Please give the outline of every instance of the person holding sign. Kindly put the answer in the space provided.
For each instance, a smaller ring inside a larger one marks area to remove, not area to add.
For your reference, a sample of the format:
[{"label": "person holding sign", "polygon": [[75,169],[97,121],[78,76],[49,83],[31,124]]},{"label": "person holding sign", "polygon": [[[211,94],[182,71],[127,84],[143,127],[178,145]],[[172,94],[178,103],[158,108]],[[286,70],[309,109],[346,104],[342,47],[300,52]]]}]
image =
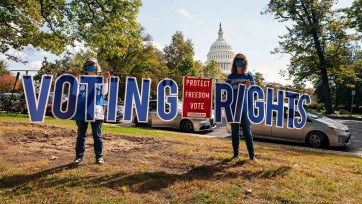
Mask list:
[{"label": "person holding sign", "polygon": [[[96,84],[95,91],[95,113],[94,111],[95,121],[90,123],[91,127],[94,141],[94,150],[96,159],[96,163],[101,165],[104,164],[102,146],[103,146],[103,142],[101,130],[104,117],[104,106],[105,104],[104,97],[108,92],[108,79],[110,75],[110,72],[105,72],[103,76],[103,84]],[[78,134],[77,138],[75,152],[76,150],[76,158],[72,164],[75,165],[79,165],[83,160],[84,153],[85,149],[85,141],[88,124],[85,119],[86,115],[85,113],[87,88],[85,84],[80,84],[79,88],[79,92],[77,104],[77,110],[74,118],[78,127]],[[101,72],[101,68],[96,59],[94,58],[87,58],[83,66],[83,72],[88,75],[96,75]]]},{"label": "person holding sign", "polygon": [[[231,70],[231,74],[229,74],[227,78],[227,82],[232,86],[233,90],[233,97],[234,95],[232,106],[232,110],[234,111],[236,107],[237,96],[239,84],[245,84],[246,88],[247,88],[254,84],[254,78],[251,74],[246,72],[248,67],[248,60],[244,54],[239,53],[234,57]],[[232,159],[238,158],[239,154],[239,146],[240,140],[239,136],[240,132],[240,127],[242,128],[243,136],[244,136],[250,160],[256,161],[254,153],[254,148],[253,139],[251,131],[250,122],[247,115],[247,98],[245,98],[242,111],[241,123],[231,123],[232,135],[232,145],[234,154]]]}]

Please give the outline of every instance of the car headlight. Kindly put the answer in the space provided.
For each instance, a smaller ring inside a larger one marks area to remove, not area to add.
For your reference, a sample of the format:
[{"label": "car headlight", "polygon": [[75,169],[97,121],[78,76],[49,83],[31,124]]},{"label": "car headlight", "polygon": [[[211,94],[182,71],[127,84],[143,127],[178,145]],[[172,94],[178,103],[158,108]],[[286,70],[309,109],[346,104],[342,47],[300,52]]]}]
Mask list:
[{"label": "car headlight", "polygon": [[327,127],[331,129],[334,131],[345,131],[334,126],[330,125],[330,126]]}]

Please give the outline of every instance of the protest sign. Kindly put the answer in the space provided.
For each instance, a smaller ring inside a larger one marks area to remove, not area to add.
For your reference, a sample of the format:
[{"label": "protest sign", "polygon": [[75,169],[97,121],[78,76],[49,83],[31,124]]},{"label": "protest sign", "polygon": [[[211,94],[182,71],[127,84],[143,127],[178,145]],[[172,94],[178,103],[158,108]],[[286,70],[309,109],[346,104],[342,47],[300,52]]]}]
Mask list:
[{"label": "protest sign", "polygon": [[183,113],[183,118],[211,118],[212,94],[212,79],[203,78],[189,77],[184,77],[183,84],[183,105],[182,109]]}]

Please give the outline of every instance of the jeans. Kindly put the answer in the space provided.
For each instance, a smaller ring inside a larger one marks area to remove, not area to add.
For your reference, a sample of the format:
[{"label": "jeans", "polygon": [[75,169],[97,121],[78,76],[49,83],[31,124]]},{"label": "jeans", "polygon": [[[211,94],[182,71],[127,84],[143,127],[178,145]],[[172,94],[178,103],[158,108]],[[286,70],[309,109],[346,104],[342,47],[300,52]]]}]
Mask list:
[{"label": "jeans", "polygon": [[[84,156],[85,146],[85,142],[88,125],[88,122],[82,121],[76,121],[76,123],[78,127],[78,134],[76,144],[76,156],[77,158],[82,157]],[[91,125],[94,142],[94,150],[96,158],[100,158],[103,156],[102,151],[103,141],[101,131],[102,123],[100,122],[90,122]]]},{"label": "jeans", "polygon": [[240,126],[241,126],[243,134],[245,138],[245,141],[249,155],[250,159],[254,157],[254,149],[253,138],[252,136],[250,122],[247,115],[247,111],[245,108],[242,113],[242,116],[241,123],[231,123],[232,137],[232,143],[234,154],[234,156],[238,156],[239,154],[239,146],[240,140],[239,136],[240,130]]}]

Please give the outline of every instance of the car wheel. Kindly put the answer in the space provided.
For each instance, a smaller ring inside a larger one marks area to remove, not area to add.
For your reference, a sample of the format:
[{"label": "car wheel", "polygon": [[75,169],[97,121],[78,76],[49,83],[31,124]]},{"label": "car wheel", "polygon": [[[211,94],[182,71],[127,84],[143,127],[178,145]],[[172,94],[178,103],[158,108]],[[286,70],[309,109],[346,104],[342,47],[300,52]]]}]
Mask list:
[{"label": "car wheel", "polygon": [[193,132],[194,130],[194,128],[192,122],[189,120],[183,120],[180,125],[180,130],[183,132]]},{"label": "car wheel", "polygon": [[307,138],[307,142],[311,147],[316,148],[320,148],[327,147],[328,145],[328,141],[326,137],[323,133],[319,132],[312,132],[308,134]]}]

